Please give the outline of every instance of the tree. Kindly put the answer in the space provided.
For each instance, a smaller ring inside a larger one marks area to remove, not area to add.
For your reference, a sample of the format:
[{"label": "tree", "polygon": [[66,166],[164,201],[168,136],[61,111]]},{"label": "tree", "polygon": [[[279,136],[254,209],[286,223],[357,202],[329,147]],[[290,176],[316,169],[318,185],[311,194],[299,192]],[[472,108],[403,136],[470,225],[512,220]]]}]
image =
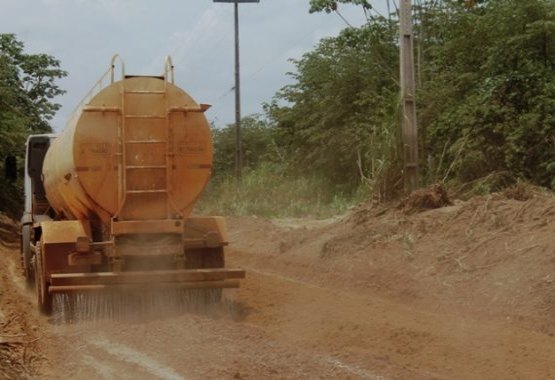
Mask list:
[{"label": "tree", "polygon": [[555,3],[545,0],[529,0],[525,2],[513,0],[491,0],[472,10],[464,9],[463,5],[453,4],[434,16],[433,42],[427,45],[428,64],[423,69],[428,80],[424,81],[418,97],[424,108],[420,115],[421,123],[428,127],[430,156],[437,172],[446,173],[463,181],[473,180],[495,171],[504,171],[514,178],[523,178],[544,186],[554,186],[555,170],[555,92]]},{"label": "tree", "polygon": [[286,149],[301,170],[317,173],[343,187],[354,188],[360,184],[361,174],[368,177],[395,145],[391,127],[395,127],[398,96],[398,50],[396,44],[396,25],[385,18],[378,17],[362,28],[346,28],[338,37],[323,39],[314,51],[307,53],[295,63],[298,71],[290,74],[296,83],[285,87],[278,93],[271,104],[265,105],[269,118],[278,131],[278,144]]},{"label": "tree", "polygon": [[330,13],[333,11],[337,11],[338,7],[338,3],[350,3],[356,5],[362,6],[365,10],[373,8],[368,0],[310,0],[310,13],[324,11]]},{"label": "tree", "polygon": [[[251,115],[241,119],[242,131],[243,165],[246,171],[255,169],[261,162],[268,161],[278,161],[280,156],[276,154],[274,138],[274,130],[270,128],[266,121],[255,115]],[[213,166],[215,176],[219,177],[233,174],[235,161],[235,124],[230,124],[223,128],[212,128],[213,143],[215,152]]]},{"label": "tree", "polygon": [[7,152],[12,150],[20,151],[27,135],[31,133],[41,133],[50,132],[51,128],[48,122],[59,108],[59,104],[53,103],[52,99],[64,93],[56,84],[56,80],[64,77],[68,74],[60,68],[60,62],[52,56],[45,54],[24,54],[24,45],[12,34],[0,34],[0,147],[2,152]]},{"label": "tree", "polygon": [[[0,34],[0,149],[2,162],[7,156],[14,155],[19,158],[18,162],[23,162],[24,143],[28,135],[34,133],[45,133],[53,131],[48,123],[60,106],[52,101],[57,96],[64,93],[56,84],[57,80],[67,75],[65,71],[60,69],[60,62],[52,56],[45,54],[24,54],[24,45],[12,34]],[[21,197],[21,193],[13,184],[5,182],[3,177],[0,192],[0,209],[11,211],[13,215],[17,214],[20,203],[12,201]]]},{"label": "tree", "polygon": [[[424,172],[429,180],[450,178],[466,181],[477,179],[492,172],[505,172],[512,178],[522,178],[544,186],[555,186],[555,111],[553,99],[555,84],[555,2],[548,0],[414,0],[414,17],[417,57],[417,93],[419,124]],[[354,0],[310,0],[311,11],[336,11],[339,3],[368,6],[370,2]],[[359,70],[367,70],[363,65],[374,64],[381,59],[379,55],[370,58],[374,63],[358,61]],[[343,99],[336,99],[327,104],[327,108],[344,107]],[[327,112],[316,108],[314,113],[305,117],[318,119]],[[352,110],[355,114],[373,112],[372,108]],[[290,125],[296,125],[298,117],[284,117]],[[387,56],[386,65],[397,66],[391,55]],[[370,17],[369,24],[375,24],[377,17]],[[358,29],[348,27],[349,34]],[[288,101],[296,103],[291,97]],[[297,86],[303,83],[300,79]]]}]

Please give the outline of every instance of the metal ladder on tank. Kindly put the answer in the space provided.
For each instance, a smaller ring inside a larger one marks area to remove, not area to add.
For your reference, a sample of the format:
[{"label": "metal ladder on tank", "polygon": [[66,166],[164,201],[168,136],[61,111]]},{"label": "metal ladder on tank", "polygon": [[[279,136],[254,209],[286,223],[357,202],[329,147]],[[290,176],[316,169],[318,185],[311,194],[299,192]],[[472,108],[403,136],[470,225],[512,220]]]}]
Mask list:
[{"label": "metal ladder on tank", "polygon": [[[164,75],[164,90],[127,90],[123,86],[122,93],[121,107],[122,111],[120,143],[121,149],[121,169],[120,173],[122,180],[119,197],[120,201],[119,208],[116,215],[120,215],[124,208],[128,195],[143,194],[165,194],[165,218],[170,219],[176,215],[172,215],[177,209],[170,198],[171,186],[171,180],[170,171],[174,154],[171,143],[172,137],[170,118],[170,111],[168,102],[167,91],[168,76],[171,74],[171,83],[174,84],[174,68],[171,59],[168,55],[165,60]],[[147,140],[131,140],[127,138],[127,130],[129,122],[134,119],[165,119],[165,139]],[[133,165],[128,165],[127,147],[130,145],[138,145],[140,144],[148,144],[163,145],[165,148],[165,161],[163,165],[157,164]],[[135,96],[160,96],[164,97],[165,111],[163,115],[132,115],[126,113],[125,100],[128,95]],[[164,186],[156,189],[129,189],[127,179],[129,171],[144,171],[153,170],[164,170],[165,176]]]}]

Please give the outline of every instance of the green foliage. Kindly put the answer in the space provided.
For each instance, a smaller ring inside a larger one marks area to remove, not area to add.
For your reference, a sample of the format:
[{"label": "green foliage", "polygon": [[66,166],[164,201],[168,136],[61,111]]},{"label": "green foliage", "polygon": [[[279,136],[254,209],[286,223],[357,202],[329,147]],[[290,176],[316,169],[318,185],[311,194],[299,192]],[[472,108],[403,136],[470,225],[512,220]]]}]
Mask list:
[{"label": "green foliage", "polygon": [[11,149],[21,149],[22,140],[30,133],[42,133],[52,131],[47,121],[52,118],[60,106],[50,101],[55,97],[64,93],[54,82],[65,76],[66,72],[59,68],[59,61],[51,56],[44,54],[25,54],[23,43],[17,40],[13,34],[0,34],[0,131],[2,139],[2,150]]},{"label": "green foliage", "polygon": [[23,193],[21,185],[16,185],[5,178],[4,179],[3,174],[0,178],[0,211],[6,214],[15,220],[21,217],[21,206],[24,200],[23,197]]},{"label": "green foliage", "polygon": [[[243,158],[243,167],[248,170],[256,168],[261,162],[278,162],[282,159],[275,143],[275,130],[269,127],[266,121],[257,116],[247,116],[241,120],[241,135]],[[231,124],[221,129],[213,127],[212,133],[215,152],[213,165],[214,173],[217,176],[234,173],[235,163],[236,129],[235,124]]]},{"label": "green foliage", "polygon": [[320,217],[326,217],[342,213],[357,200],[365,196],[364,189],[355,197],[351,194],[338,193],[333,185],[324,179],[310,174],[299,176],[291,172],[286,165],[264,162],[255,168],[244,170],[241,183],[230,175],[216,176],[209,185],[195,210],[202,214],[215,214],[240,216],[249,215],[256,215],[268,217],[301,217],[305,216]]},{"label": "green foliage", "polygon": [[337,10],[337,3],[350,3],[355,5],[359,5],[366,9],[371,9],[372,7],[368,0],[310,0],[310,13],[324,11],[327,13]]},{"label": "green foliage", "polygon": [[[265,108],[267,120],[256,119],[245,122],[246,171],[241,185],[232,180],[234,137],[232,127],[216,132],[216,177],[202,203],[204,208],[224,213],[276,216],[315,214],[320,215],[345,209],[362,195],[384,199],[393,196],[402,185],[402,167],[399,140],[400,125],[398,75],[398,21],[368,15],[371,1],[341,0],[310,0],[311,12],[336,11],[339,3],[362,4],[370,22],[361,28],[345,28],[338,37],[324,39],[310,52],[297,61],[292,84],[281,89]],[[458,193],[470,195],[498,191],[521,180],[555,188],[555,5],[552,0],[423,0],[413,2],[421,169],[425,182],[447,181],[464,184]]]},{"label": "green foliage", "polygon": [[385,162],[395,161],[397,146],[397,125],[398,91],[397,87],[398,59],[398,50],[396,46],[396,26],[384,18],[376,18],[373,22],[360,29],[346,28],[338,37],[323,39],[314,51],[305,54],[300,60],[296,61],[297,73],[291,74],[296,83],[283,88],[266,108],[271,123],[277,129],[278,143],[303,171],[322,176],[341,189],[356,189],[364,178],[374,179],[374,171]]},{"label": "green foliage", "polygon": [[555,55],[555,3],[543,0],[518,1],[510,0],[490,0],[481,7],[471,11],[464,11],[454,5],[432,15],[427,33],[436,37],[426,44],[427,62],[422,68],[427,79],[420,90],[421,122],[427,129],[429,157],[436,173],[447,173],[464,182],[483,177],[492,172],[506,171],[516,178],[522,178],[544,186],[550,186],[555,176],[555,121],[554,117]]},{"label": "green foliage", "polygon": [[242,121],[242,143],[244,152],[242,180],[237,182],[234,175],[235,145],[235,125],[229,125],[222,129],[213,128],[214,155],[213,170],[213,177],[196,208],[198,212],[208,214],[241,215],[258,215],[270,217],[303,216],[324,217],[340,213],[367,194],[367,187],[361,186],[355,191],[351,189],[339,191],[334,181],[320,175],[302,169],[297,161],[288,155],[287,148],[276,143],[280,138],[280,130],[259,116],[247,116]]},{"label": "green foliage", "polygon": [[[66,75],[66,71],[61,70],[59,61],[51,56],[44,54],[24,54],[24,45],[12,34],[0,34],[0,158],[3,160],[7,154],[16,154],[21,164],[24,160],[23,154],[25,140],[29,134],[51,132],[51,128],[48,123],[60,106],[50,100],[64,92],[54,82]],[[0,194],[0,209],[6,210],[14,199],[13,194],[16,190],[9,187],[14,185],[3,184]]]}]

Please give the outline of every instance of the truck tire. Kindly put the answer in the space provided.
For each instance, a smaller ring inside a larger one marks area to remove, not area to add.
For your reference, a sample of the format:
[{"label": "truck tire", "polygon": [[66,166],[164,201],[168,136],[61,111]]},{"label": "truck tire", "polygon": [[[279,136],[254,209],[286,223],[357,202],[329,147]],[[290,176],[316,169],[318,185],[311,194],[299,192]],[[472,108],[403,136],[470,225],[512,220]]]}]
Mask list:
[{"label": "truck tire", "polygon": [[23,225],[21,233],[21,259],[27,286],[32,289],[35,279],[34,270],[32,262],[32,258],[33,254],[31,250],[30,244],[31,234],[31,225]]},{"label": "truck tire", "polygon": [[35,256],[35,266],[34,270],[35,274],[35,286],[37,298],[38,310],[43,314],[49,315],[52,311],[52,298],[48,291],[48,284],[44,276],[43,260],[41,251],[40,250],[40,244],[37,243],[37,250]]}]

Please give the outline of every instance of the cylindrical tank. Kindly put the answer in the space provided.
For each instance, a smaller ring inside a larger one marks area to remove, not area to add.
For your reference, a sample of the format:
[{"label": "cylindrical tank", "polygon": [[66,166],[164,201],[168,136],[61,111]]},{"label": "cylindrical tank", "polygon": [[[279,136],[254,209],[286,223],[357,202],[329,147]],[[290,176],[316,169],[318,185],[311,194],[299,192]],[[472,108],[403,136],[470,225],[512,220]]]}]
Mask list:
[{"label": "cylindrical tank", "polygon": [[55,139],[45,158],[43,168],[43,180],[47,197],[53,208],[67,218],[84,219],[100,219],[106,223],[112,218],[120,220],[150,220],[187,217],[210,177],[212,160],[212,145],[210,129],[201,107],[181,89],[159,77],[128,77],[104,88],[70,121],[62,133]]}]

